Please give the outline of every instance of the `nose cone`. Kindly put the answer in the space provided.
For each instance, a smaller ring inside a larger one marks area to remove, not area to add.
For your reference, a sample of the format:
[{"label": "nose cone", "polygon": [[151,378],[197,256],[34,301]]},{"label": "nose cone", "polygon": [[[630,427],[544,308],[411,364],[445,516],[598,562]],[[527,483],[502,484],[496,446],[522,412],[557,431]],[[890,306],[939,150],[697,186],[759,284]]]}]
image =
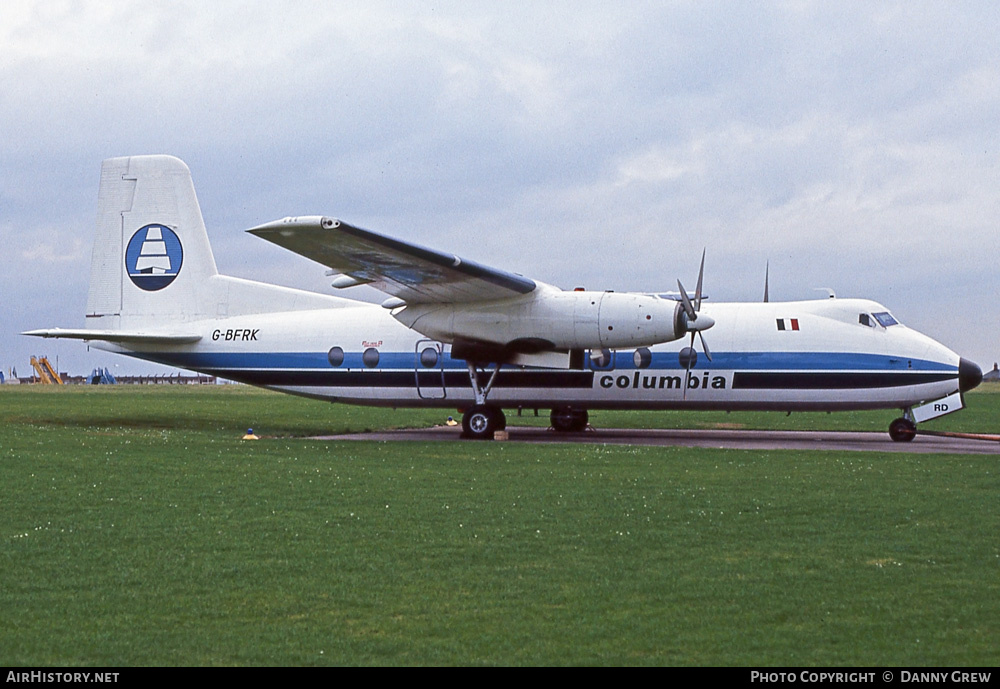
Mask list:
[{"label": "nose cone", "polygon": [[980,367],[976,364],[964,358],[960,358],[958,372],[959,370],[959,386],[961,392],[966,392],[976,387],[982,382],[983,376]]}]

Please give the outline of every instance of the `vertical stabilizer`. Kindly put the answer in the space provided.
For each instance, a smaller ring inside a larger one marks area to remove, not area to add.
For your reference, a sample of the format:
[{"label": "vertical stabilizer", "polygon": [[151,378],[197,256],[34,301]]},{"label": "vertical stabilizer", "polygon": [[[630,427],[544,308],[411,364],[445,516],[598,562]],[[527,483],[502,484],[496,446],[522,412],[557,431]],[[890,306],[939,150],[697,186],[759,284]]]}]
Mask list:
[{"label": "vertical stabilizer", "polygon": [[188,166],[170,155],[115,157],[104,161],[102,167],[97,224],[87,308],[87,327],[112,330],[160,326],[165,321],[187,321],[211,315],[214,304],[207,297],[207,280],[216,275],[217,271]]}]

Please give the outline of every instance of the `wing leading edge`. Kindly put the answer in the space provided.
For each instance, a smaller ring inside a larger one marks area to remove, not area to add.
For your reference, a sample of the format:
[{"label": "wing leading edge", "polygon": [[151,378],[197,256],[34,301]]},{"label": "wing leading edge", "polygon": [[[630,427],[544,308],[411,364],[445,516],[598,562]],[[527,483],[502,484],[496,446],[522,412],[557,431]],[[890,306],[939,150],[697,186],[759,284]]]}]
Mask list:
[{"label": "wing leading edge", "polygon": [[409,304],[456,303],[496,300],[531,293],[536,287],[536,283],[525,277],[462,259],[455,255],[431,249],[356,227],[335,219],[321,216],[303,216],[287,218],[251,228],[249,232],[348,276],[341,284],[368,284]]}]

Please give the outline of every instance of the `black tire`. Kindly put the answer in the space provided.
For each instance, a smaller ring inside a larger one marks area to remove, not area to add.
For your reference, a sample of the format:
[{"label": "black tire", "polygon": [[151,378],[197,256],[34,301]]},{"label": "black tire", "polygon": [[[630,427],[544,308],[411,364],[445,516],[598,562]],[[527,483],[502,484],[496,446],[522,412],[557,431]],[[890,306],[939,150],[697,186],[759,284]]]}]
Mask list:
[{"label": "black tire", "polygon": [[889,425],[889,434],[892,440],[896,442],[907,442],[912,441],[916,434],[916,425],[912,422],[904,418],[898,418]]},{"label": "black tire", "polygon": [[554,431],[562,433],[580,432],[586,429],[589,421],[589,415],[586,409],[581,409],[569,407],[561,407],[552,409],[550,416],[550,423]]},{"label": "black tire", "polygon": [[503,430],[506,426],[506,418],[501,409],[486,405],[476,405],[465,412],[462,423],[463,429],[463,437],[468,439],[485,440],[493,440],[496,430]]}]

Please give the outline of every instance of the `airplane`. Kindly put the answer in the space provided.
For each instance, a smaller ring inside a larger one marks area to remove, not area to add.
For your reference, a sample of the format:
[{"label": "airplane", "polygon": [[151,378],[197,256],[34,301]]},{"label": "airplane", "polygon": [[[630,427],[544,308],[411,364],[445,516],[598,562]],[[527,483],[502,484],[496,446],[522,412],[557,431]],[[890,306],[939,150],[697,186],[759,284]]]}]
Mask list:
[{"label": "airplane", "polygon": [[290,216],[247,231],[325,266],[337,290],[367,283],[388,296],[378,304],[221,275],[217,269],[188,166],[176,157],[158,155],[110,158],[102,164],[97,228],[84,329],[55,328],[27,331],[23,335],[83,340],[100,349],[288,393],[336,402],[397,407],[455,408],[462,412],[463,437],[489,440],[506,427],[505,409],[548,409],[553,430],[568,433],[586,430],[592,409],[828,411],[899,408],[903,414],[889,425],[892,440],[912,441],[919,423],[963,408],[963,394],[981,383],[982,369],[934,340],[899,323],[885,307],[871,300],[836,298],[786,302],[769,301],[750,303],[710,303],[703,294],[704,254],[693,294],[677,280],[678,292],[655,294],[558,288],[530,278],[354,226],[329,216]]}]

